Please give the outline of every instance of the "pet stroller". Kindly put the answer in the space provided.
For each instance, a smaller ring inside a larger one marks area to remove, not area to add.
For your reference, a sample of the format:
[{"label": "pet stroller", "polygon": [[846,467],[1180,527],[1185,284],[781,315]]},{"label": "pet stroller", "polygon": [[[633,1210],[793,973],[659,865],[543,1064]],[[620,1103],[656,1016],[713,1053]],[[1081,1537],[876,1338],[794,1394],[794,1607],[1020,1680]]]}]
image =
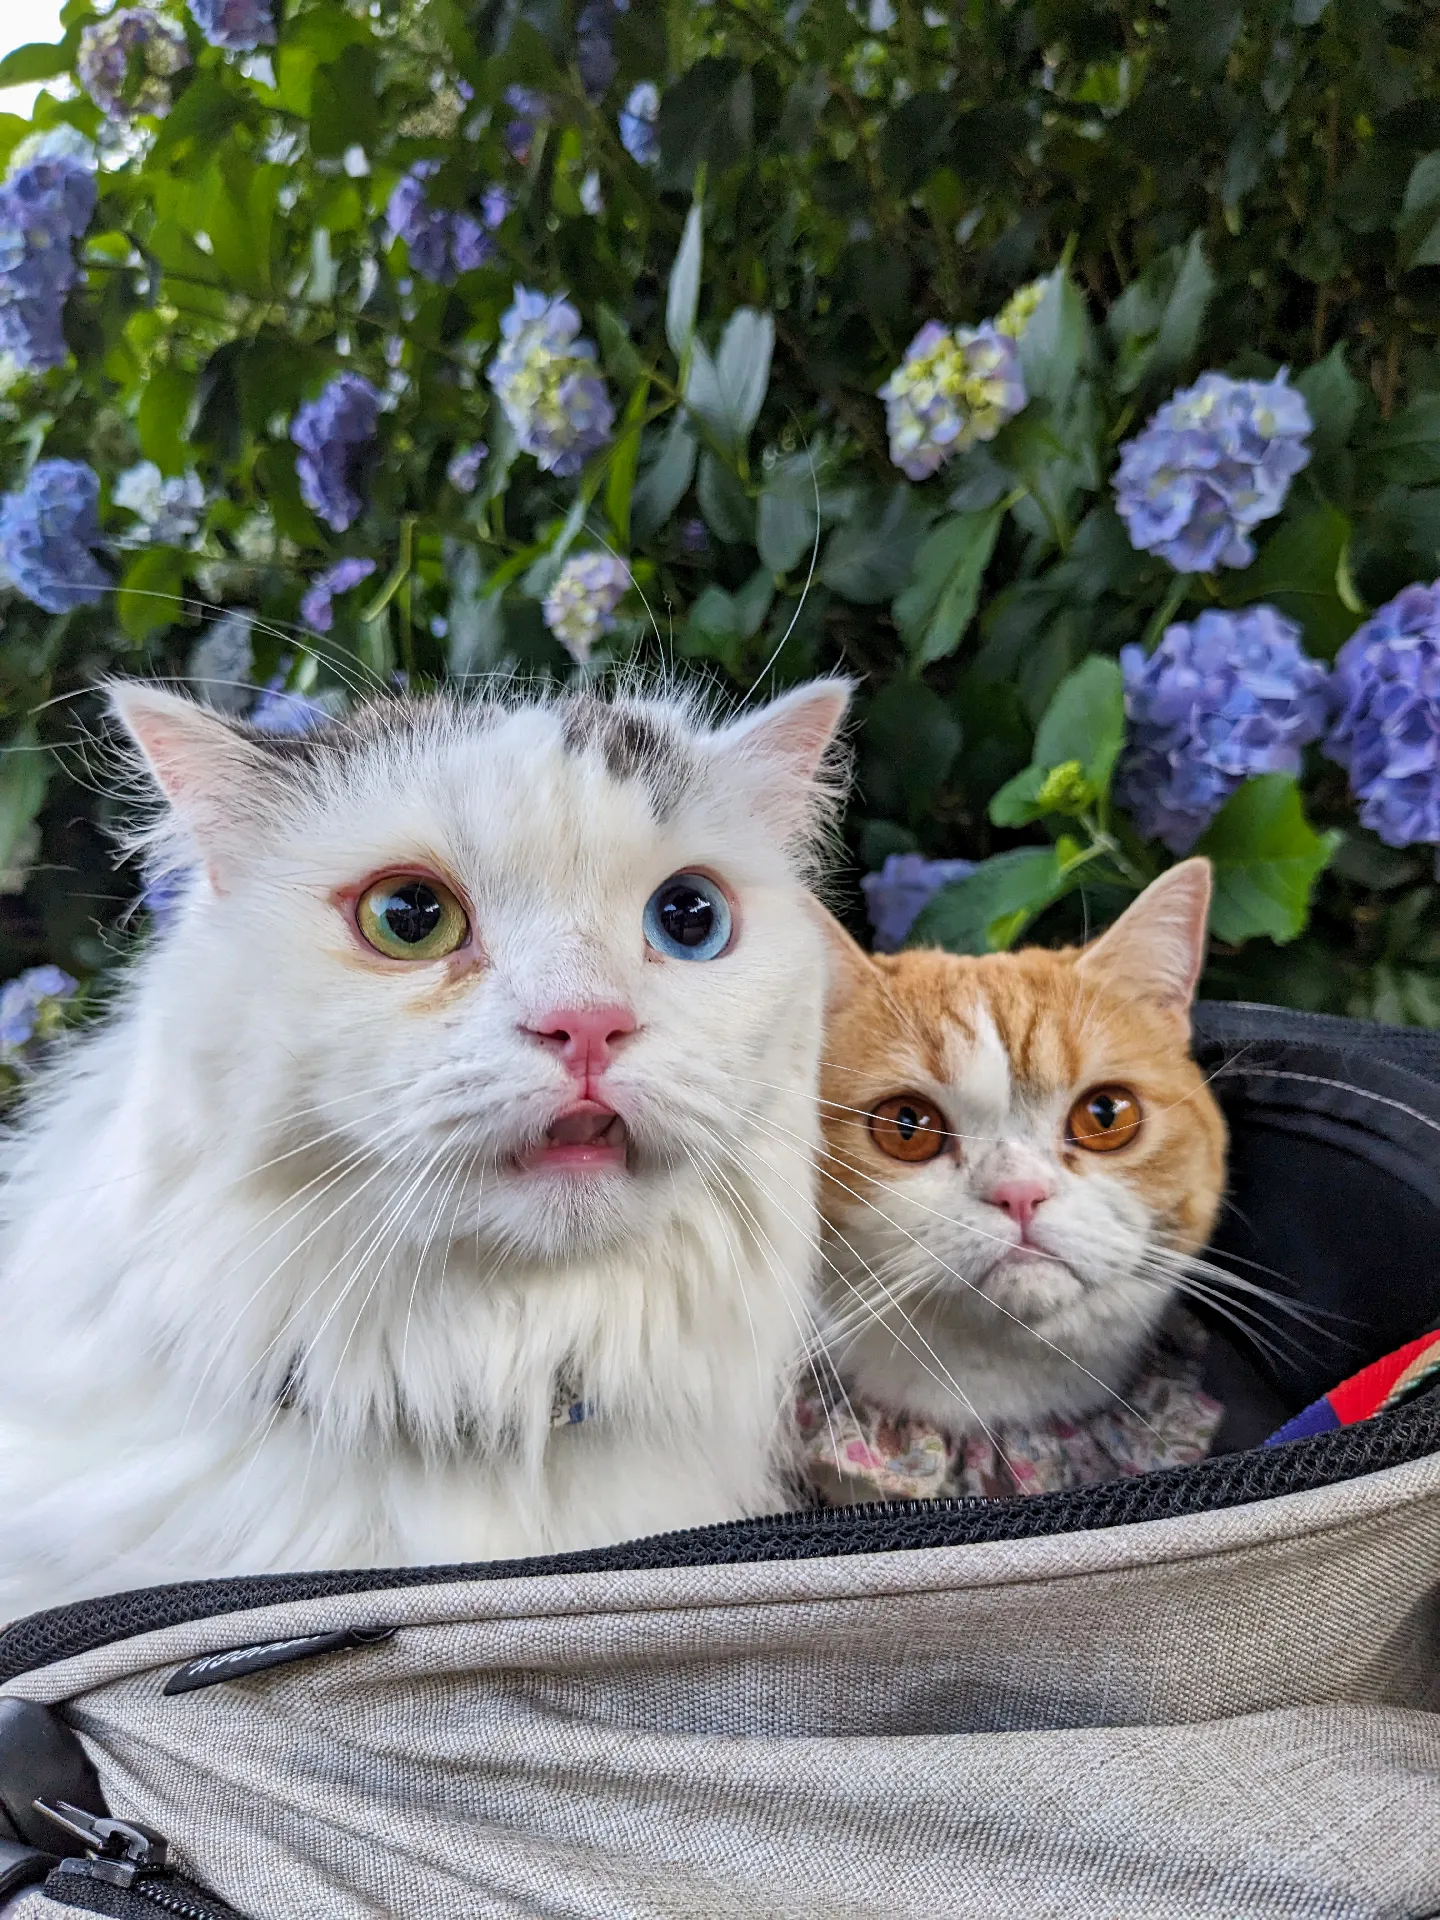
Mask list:
[{"label": "pet stroller", "polygon": [[197,1920],[660,1916],[1055,1916],[1057,1920],[1267,1920],[1271,1916],[1412,1920],[1440,1913],[1440,1389],[1355,1424],[1269,1447],[1262,1440],[1343,1376],[1421,1334],[1440,1318],[1440,1037],[1258,1007],[1209,1005],[1197,1013],[1197,1045],[1233,1128],[1231,1205],[1214,1256],[1238,1274],[1274,1269],[1320,1328],[1277,1357],[1216,1318],[1210,1377],[1227,1410],[1216,1453],[1199,1464],[1039,1497],[858,1507],[728,1525],[549,1560],[498,1565],[287,1575],[180,1585],[86,1602],[12,1624],[0,1639],[0,1779],[5,1887],[21,1920],[85,1911],[150,1920],[160,1911]]}]

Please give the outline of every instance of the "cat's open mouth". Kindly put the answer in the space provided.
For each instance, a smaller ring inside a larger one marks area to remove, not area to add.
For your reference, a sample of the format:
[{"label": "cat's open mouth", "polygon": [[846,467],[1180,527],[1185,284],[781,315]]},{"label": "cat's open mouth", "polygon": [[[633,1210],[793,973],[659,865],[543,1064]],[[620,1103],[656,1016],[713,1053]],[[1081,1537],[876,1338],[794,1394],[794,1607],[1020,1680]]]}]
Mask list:
[{"label": "cat's open mouth", "polygon": [[524,1170],[545,1172],[626,1167],[629,1138],[624,1120],[615,1112],[599,1103],[584,1101],[563,1112],[550,1124],[540,1145],[525,1156],[520,1164]]}]

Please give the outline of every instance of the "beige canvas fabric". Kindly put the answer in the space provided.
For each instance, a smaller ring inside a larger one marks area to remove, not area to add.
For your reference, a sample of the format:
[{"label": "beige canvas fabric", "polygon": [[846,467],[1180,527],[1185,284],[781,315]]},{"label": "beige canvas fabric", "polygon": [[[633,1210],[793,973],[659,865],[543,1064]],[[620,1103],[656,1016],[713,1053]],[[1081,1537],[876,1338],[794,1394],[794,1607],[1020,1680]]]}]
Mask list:
[{"label": "beige canvas fabric", "polygon": [[[62,1704],[92,1753],[111,1804],[166,1831],[189,1869],[254,1920],[523,1916],[954,1916],[1118,1920],[1291,1916],[1410,1920],[1440,1912],[1440,1456],[1334,1487],[1207,1515],[1046,1539],[822,1560],[464,1583],[267,1608],[145,1635],[18,1679],[3,1691]],[[202,1652],[383,1619],[401,1628],[395,1639],[174,1698],[159,1691],[175,1665]],[[17,1911],[27,1920],[55,1910],[34,1894]]]}]

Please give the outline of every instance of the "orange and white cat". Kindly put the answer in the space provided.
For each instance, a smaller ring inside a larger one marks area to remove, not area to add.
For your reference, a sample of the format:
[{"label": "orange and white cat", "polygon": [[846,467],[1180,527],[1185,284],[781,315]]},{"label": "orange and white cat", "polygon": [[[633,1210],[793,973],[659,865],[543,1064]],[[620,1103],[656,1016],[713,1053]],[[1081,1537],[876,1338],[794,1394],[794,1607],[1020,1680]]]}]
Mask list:
[{"label": "orange and white cat", "polygon": [[964,957],[924,948],[872,958],[837,930],[826,1069],[821,1196],[826,1220],[828,1357],[851,1392],[876,1406],[927,1419],[955,1434],[1095,1409],[1121,1389],[1212,1230],[1223,1190],[1226,1137],[1221,1113],[1190,1053],[1189,1010],[1204,958],[1211,877],[1208,861],[1192,858],[1157,879],[1103,936],[1084,948]]}]

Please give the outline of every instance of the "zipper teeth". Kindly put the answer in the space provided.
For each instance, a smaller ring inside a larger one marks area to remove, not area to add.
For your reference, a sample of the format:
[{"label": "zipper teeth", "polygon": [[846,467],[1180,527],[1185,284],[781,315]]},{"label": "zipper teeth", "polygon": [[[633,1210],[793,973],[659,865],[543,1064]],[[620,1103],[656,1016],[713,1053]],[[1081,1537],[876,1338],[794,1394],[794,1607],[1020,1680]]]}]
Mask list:
[{"label": "zipper teeth", "polygon": [[140,1878],[133,1883],[132,1890],[154,1905],[184,1920],[219,1920],[223,1910],[214,1906],[200,1907],[160,1886],[153,1881]]}]

